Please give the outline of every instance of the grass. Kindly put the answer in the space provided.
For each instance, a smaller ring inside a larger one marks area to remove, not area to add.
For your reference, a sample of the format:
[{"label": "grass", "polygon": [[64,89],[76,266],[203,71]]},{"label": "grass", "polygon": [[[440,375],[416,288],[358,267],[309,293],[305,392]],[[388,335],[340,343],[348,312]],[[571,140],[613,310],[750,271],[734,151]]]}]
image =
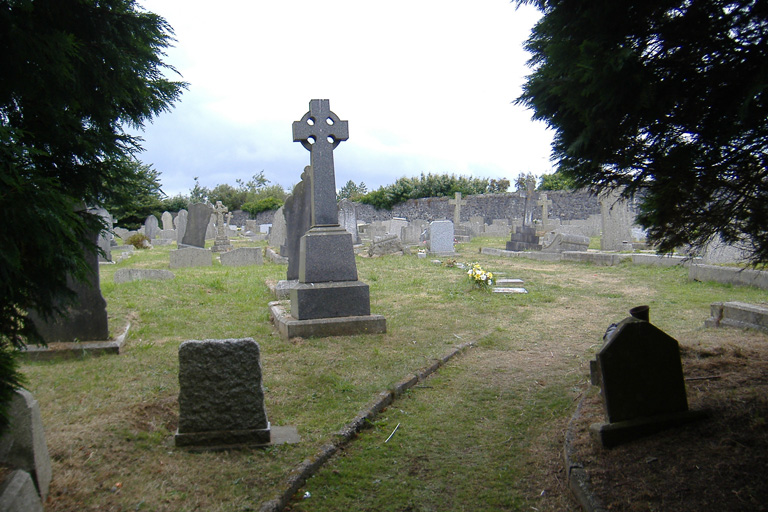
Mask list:
[{"label": "grass", "polygon": [[[459,262],[475,261],[498,276],[523,278],[528,295],[503,295],[473,291],[462,270],[411,256],[356,259],[361,280],[370,285],[371,312],[387,317],[387,333],[381,335],[282,340],[269,323],[267,304],[272,299],[264,282],[284,278],[286,267],[268,262],[261,266],[175,269],[175,280],[113,284],[114,271],[123,267],[168,268],[168,246],[138,252],[120,264],[101,266],[101,287],[108,304],[111,333],[118,334],[129,320],[131,327],[123,355],[71,361],[28,363],[22,367],[41,408],[54,467],[48,510],[257,510],[261,502],[273,498],[289,472],[316,451],[380,393],[461,343],[472,341],[476,346],[395,402],[351,445],[306,484],[310,498],[295,500],[293,510],[565,510],[572,508],[561,475],[562,432],[588,377],[588,365],[608,325],[625,317],[632,306],[651,304],[651,321],[683,343],[695,343],[712,302],[731,300],[758,303],[767,301],[765,291],[688,281],[686,269],[623,265],[615,267],[496,258],[478,253],[480,247],[503,247],[503,239],[480,238],[459,247]],[[178,345],[186,339],[253,337],[261,346],[267,412],[272,425],[296,425],[303,442],[269,448],[200,454],[177,450],[172,442],[178,419]],[[399,426],[389,442],[383,442]]]}]

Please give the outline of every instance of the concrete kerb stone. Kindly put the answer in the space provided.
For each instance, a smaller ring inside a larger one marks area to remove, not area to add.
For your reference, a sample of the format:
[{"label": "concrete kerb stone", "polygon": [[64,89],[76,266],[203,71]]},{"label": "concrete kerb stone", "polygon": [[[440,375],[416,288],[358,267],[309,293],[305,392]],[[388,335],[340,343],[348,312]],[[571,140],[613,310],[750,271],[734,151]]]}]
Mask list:
[{"label": "concrete kerb stone", "polygon": [[27,346],[19,354],[27,360],[40,361],[44,361],[58,359],[65,359],[82,358],[88,356],[119,355],[121,349],[131,325],[129,321],[124,331],[115,340],[111,341],[75,342],[60,342],[51,344],[47,347],[37,346]]},{"label": "concrete kerb stone", "polygon": [[584,512],[608,512],[597,499],[593,493],[590,485],[588,476],[581,463],[574,458],[573,453],[573,441],[575,434],[575,428],[576,420],[580,417],[583,404],[587,396],[586,392],[577,406],[576,410],[569,421],[566,431],[563,454],[564,458],[564,465],[569,489],[576,500]]},{"label": "concrete kerb stone", "polygon": [[259,512],[278,512],[283,510],[289,503],[291,499],[307,481],[313,475],[340,449],[353,440],[359,432],[366,428],[381,411],[393,403],[395,399],[433,373],[441,366],[474,345],[471,341],[459,345],[427,368],[416,372],[411,376],[406,377],[390,391],[384,391],[349,423],[334,435],[335,440],[323,445],[315,455],[305,460],[290,473],[286,480],[284,488],[280,495],[261,504]]}]

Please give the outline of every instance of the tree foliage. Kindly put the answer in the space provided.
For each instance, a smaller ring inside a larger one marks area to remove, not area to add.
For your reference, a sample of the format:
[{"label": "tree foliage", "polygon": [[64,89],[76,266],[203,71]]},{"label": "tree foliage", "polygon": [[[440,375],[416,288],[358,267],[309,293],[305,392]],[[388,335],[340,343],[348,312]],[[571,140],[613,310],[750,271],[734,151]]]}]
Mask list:
[{"label": "tree foliage", "polygon": [[127,179],[112,191],[109,198],[105,199],[104,206],[113,217],[118,220],[119,225],[127,229],[138,229],[150,214],[158,216],[164,211],[164,197],[159,179],[159,172],[148,165],[142,164],[136,160],[130,159],[123,163],[132,169]]},{"label": "tree foliage", "polygon": [[[172,42],[172,29],[160,16],[140,10],[132,0],[17,0],[0,4],[0,208],[4,216],[0,231],[0,351],[11,345],[19,348],[27,341],[40,341],[26,311],[31,308],[49,317],[73,297],[66,280],[67,275],[82,281],[88,273],[82,245],[93,252],[97,248],[84,242],[86,233],[102,228],[99,217],[88,212],[83,206],[98,206],[116,198],[136,180],[136,167],[127,164],[139,147],[139,139],[127,133],[124,128],[141,128],[147,120],[169,109],[186,85],[164,78],[163,50]],[[13,381],[14,371],[3,364],[1,387]]]},{"label": "tree foliage", "polygon": [[363,181],[358,186],[354,181],[350,180],[339,190],[337,197],[337,201],[344,199],[348,199],[354,201],[359,200],[363,196],[368,193],[367,187]]},{"label": "tree foliage", "polygon": [[766,164],[768,141],[768,3],[755,0],[599,0],[517,0],[534,4],[544,13],[526,44],[533,68],[518,102],[534,109],[534,119],[544,120],[556,131],[552,149],[561,169],[578,184],[596,191],[624,186],[624,194],[640,196],[641,212],[637,218],[663,253],[688,244],[700,248],[718,234],[727,242],[748,241],[753,262],[768,262],[768,173]]},{"label": "tree foliage", "polygon": [[393,184],[370,192],[359,198],[360,202],[372,205],[377,208],[390,209],[395,205],[406,201],[410,199],[452,196],[457,192],[467,195],[505,192],[509,186],[509,181],[505,179],[493,180],[452,175],[435,175],[430,173],[426,175],[422,174],[417,178],[400,178]]},{"label": "tree foliage", "polygon": [[557,171],[553,173],[541,175],[539,179],[539,185],[538,190],[545,191],[568,190],[572,190],[576,188],[574,180],[568,176],[567,176],[561,171]]}]

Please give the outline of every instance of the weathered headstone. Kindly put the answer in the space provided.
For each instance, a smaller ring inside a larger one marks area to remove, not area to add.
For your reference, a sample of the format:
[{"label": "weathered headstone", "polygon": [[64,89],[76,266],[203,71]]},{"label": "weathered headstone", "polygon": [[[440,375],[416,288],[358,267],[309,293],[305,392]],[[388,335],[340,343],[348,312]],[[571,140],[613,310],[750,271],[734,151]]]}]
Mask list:
[{"label": "weathered headstone", "polygon": [[549,209],[552,205],[552,200],[548,199],[546,192],[542,192],[539,199],[538,204],[542,209],[542,225],[545,231],[550,224],[549,213]]},{"label": "weathered headstone", "polygon": [[173,221],[173,217],[171,213],[165,210],[161,216],[162,230],[173,230],[174,228]]},{"label": "weathered headstone", "polygon": [[225,223],[225,215],[228,211],[227,207],[223,205],[221,201],[217,201],[214,209],[216,220],[216,234],[213,246],[211,250],[214,252],[225,252],[233,248],[229,238],[228,222],[230,217],[227,217],[227,221]]},{"label": "weathered headstone", "polygon": [[448,200],[449,204],[454,205],[454,226],[459,226],[461,222],[461,207],[467,204],[467,200],[462,200],[462,194],[456,191],[454,199]]},{"label": "weathered headstone", "polygon": [[536,234],[535,228],[531,226],[523,227],[516,227],[515,232],[511,234],[510,240],[506,244],[506,250],[516,252],[530,250],[541,251],[541,246],[539,243],[539,238]]},{"label": "weathered headstone", "polygon": [[194,203],[189,205],[186,228],[183,236],[181,246],[205,248],[206,231],[212,215],[212,206],[204,203]]},{"label": "weathered headstone", "polygon": [[287,280],[298,280],[300,259],[300,243],[302,236],[311,228],[312,179],[311,166],[306,166],[301,176],[301,180],[294,188],[291,195],[287,198],[284,207],[284,212],[286,227],[285,245],[280,248],[280,255],[288,258]]},{"label": "weathered headstone", "polygon": [[175,440],[176,446],[193,446],[213,448],[242,445],[260,445],[269,444],[271,440],[270,426],[265,409],[259,344],[250,338],[216,340],[191,340],[183,342],[179,348],[179,422]]},{"label": "weathered headstone", "polygon": [[216,213],[214,212],[210,216],[205,235],[206,240],[211,240],[215,239],[216,235]]},{"label": "weathered headstone", "polygon": [[404,247],[399,237],[393,234],[390,234],[383,237],[378,237],[372,241],[368,251],[369,256],[373,257],[387,255],[396,254],[403,255]]},{"label": "weathered headstone", "polygon": [[269,232],[268,243],[269,246],[275,248],[279,251],[281,247],[285,245],[286,241],[286,222],[284,212],[285,206],[281,206],[275,213],[273,219],[272,226]]},{"label": "weathered headstone", "polygon": [[451,221],[446,220],[442,221],[434,221],[429,224],[429,244],[430,252],[434,254],[444,254],[449,255],[455,253],[454,244],[454,226]]},{"label": "weathered headstone", "polygon": [[589,237],[564,233],[555,233],[548,242],[545,243],[542,248],[542,252],[553,252],[576,251],[587,251],[590,243]]},{"label": "weathered headstone", "polygon": [[187,221],[188,213],[186,209],[181,209],[174,220],[175,224],[177,245],[180,246],[185,235],[187,227]]},{"label": "weathered headstone", "polygon": [[98,258],[100,262],[108,262],[112,261],[111,252],[112,242],[114,238],[113,231],[113,219],[106,209],[102,208],[97,208],[90,211],[100,216],[106,227],[99,234],[98,241],[98,245],[104,254],[99,254]]},{"label": "weathered headstone", "polygon": [[[330,109],[329,100],[310,100],[309,110],[300,121],[293,122],[293,139],[310,152],[311,188],[311,228],[302,236],[300,244],[299,284],[291,290],[291,316],[298,320],[305,320],[350,317],[370,317],[369,287],[358,280],[352,237],[338,222],[333,152],[340,142],[348,139],[348,123],[339,119]],[[381,326],[381,322],[360,324],[364,332],[383,332],[372,328]]]},{"label": "weathered headstone", "polygon": [[355,203],[345,198],[339,202],[339,224],[352,235],[353,244],[359,244],[359,237],[357,225],[357,219]]},{"label": "weathered headstone", "polygon": [[159,225],[157,217],[154,215],[149,215],[146,219],[144,223],[144,233],[150,241],[154,240],[157,236],[159,232]]},{"label": "weathered headstone", "polygon": [[612,446],[701,416],[689,413],[683,373],[678,342],[649,322],[647,305],[629,311],[633,315],[611,326],[604,337],[605,342],[591,365],[591,383],[600,386],[607,420],[607,424],[595,424],[590,428],[605,446]]},{"label": "weathered headstone", "polygon": [[621,190],[613,190],[600,195],[599,199],[601,208],[602,220],[601,250],[610,251],[620,251],[625,249],[625,242],[631,243],[632,239],[632,233],[631,231],[634,218],[629,209],[628,201],[621,197]]}]

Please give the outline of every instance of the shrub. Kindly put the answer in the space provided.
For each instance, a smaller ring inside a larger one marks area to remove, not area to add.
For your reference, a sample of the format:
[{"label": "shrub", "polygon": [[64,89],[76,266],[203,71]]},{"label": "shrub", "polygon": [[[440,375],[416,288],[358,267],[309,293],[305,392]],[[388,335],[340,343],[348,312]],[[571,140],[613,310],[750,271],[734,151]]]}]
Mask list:
[{"label": "shrub", "polygon": [[145,249],[149,248],[150,244],[150,240],[145,234],[137,233],[132,235],[125,241],[128,245],[132,245],[137,249]]},{"label": "shrub", "polygon": [[245,211],[254,216],[263,211],[276,210],[284,204],[283,200],[279,198],[270,196],[251,202],[246,203],[242,205],[242,210]]}]

